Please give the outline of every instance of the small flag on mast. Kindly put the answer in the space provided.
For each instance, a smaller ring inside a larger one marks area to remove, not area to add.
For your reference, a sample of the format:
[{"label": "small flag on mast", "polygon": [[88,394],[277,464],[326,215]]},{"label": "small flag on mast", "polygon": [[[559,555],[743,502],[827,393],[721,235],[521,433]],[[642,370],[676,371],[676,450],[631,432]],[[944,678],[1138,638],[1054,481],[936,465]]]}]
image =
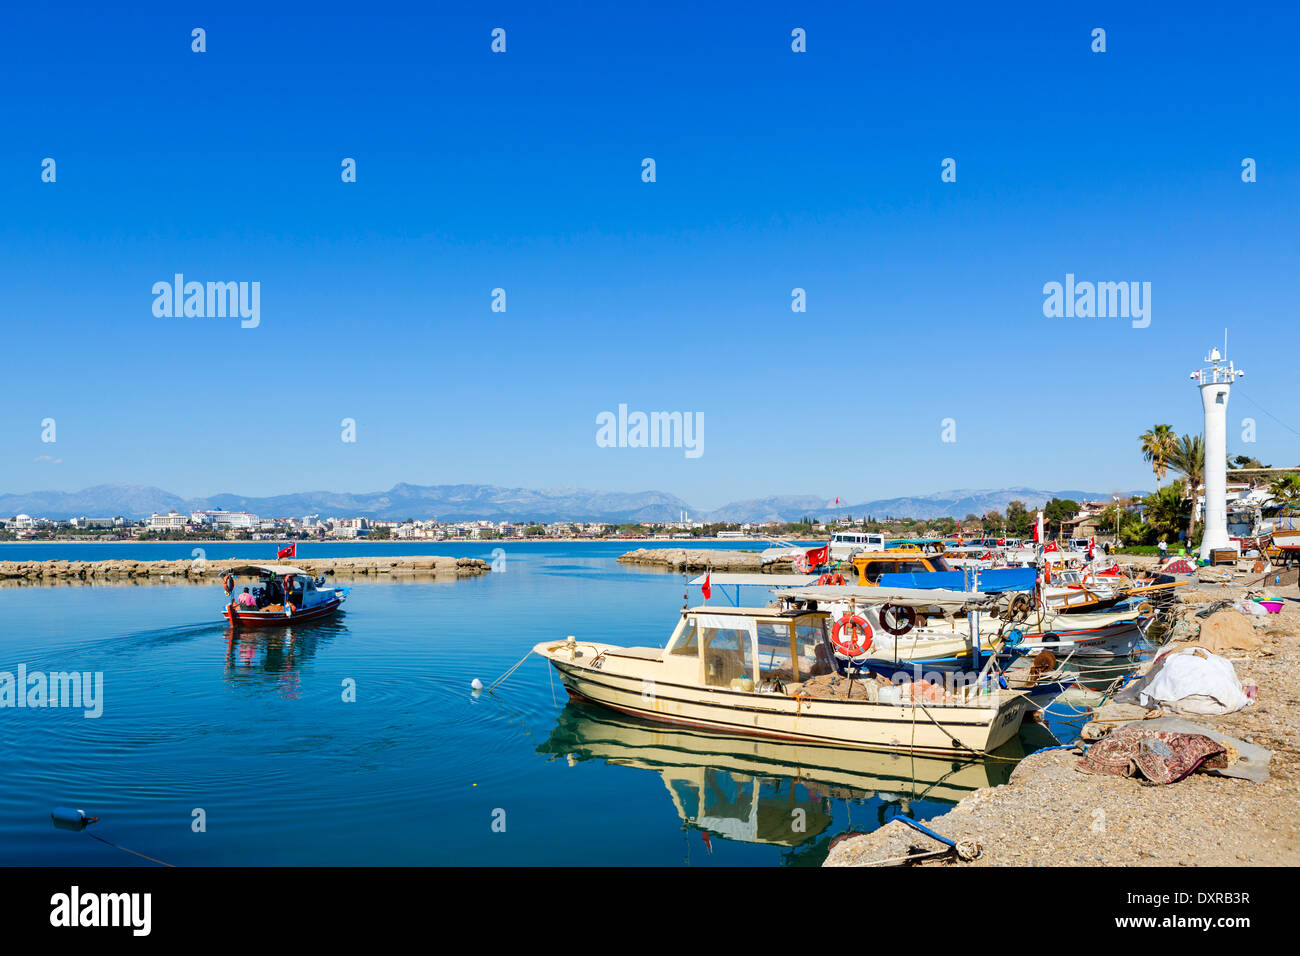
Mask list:
[{"label": "small flag on mast", "polygon": [[711,597],[711,583],[710,585],[711,572],[706,572],[706,578],[702,585],[702,591],[703,595],[706,600]]},{"label": "small flag on mast", "polygon": [[296,541],[287,547],[277,550],[277,559],[292,558],[296,557]]}]

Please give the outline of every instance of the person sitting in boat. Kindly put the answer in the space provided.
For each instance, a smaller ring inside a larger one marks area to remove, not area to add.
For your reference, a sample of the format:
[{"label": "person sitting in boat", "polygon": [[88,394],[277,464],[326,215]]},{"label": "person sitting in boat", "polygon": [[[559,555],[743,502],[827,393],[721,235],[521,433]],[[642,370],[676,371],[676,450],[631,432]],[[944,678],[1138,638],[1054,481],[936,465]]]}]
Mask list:
[{"label": "person sitting in boat", "polygon": [[242,606],[248,608],[255,608],[257,603],[249,588],[245,587],[239,597],[237,602]]}]

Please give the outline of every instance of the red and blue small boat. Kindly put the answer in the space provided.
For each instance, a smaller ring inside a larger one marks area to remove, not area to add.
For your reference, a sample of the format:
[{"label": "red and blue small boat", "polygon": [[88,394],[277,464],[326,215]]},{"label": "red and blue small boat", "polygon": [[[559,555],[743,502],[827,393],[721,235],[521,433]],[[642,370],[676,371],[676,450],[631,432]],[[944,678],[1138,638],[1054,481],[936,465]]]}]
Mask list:
[{"label": "red and blue small boat", "polygon": [[351,589],[325,586],[325,576],[314,577],[307,571],[289,565],[244,565],[230,568],[222,573],[222,584],[228,599],[223,614],[232,627],[271,627],[302,623],[326,618],[338,612]]}]

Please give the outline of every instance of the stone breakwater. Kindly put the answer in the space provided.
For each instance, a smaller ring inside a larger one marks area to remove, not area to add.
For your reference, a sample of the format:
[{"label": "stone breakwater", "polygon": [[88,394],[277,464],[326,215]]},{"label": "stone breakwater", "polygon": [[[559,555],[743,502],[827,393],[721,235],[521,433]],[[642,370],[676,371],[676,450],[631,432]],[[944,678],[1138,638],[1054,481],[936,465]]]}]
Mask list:
[{"label": "stone breakwater", "polygon": [[119,582],[132,579],[187,580],[199,583],[215,582],[223,571],[234,566],[253,564],[288,564],[314,574],[328,573],[341,577],[376,576],[424,576],[467,577],[490,573],[491,565],[483,559],[443,556],[389,556],[385,557],[299,558],[278,561],[267,559],[191,560],[11,561],[0,562],[0,582],[42,584],[82,581],[91,582]]},{"label": "stone breakwater", "polygon": [[621,563],[650,567],[672,572],[701,571],[767,573],[790,573],[794,570],[791,560],[786,559],[764,562],[759,552],[708,549],[642,548],[623,554],[617,560]]}]

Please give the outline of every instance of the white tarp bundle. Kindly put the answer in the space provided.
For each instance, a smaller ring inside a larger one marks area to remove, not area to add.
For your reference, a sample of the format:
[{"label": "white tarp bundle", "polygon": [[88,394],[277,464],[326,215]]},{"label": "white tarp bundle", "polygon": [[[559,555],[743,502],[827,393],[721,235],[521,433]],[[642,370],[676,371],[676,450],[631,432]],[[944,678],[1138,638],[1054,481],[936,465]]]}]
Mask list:
[{"label": "white tarp bundle", "polygon": [[1218,715],[1239,711],[1250,703],[1243,690],[1231,661],[1201,648],[1193,647],[1165,654],[1156,661],[1148,674],[1140,681],[1117,696],[1116,700],[1126,701],[1134,699],[1143,707],[1163,706],[1174,712],[1201,715]]}]

